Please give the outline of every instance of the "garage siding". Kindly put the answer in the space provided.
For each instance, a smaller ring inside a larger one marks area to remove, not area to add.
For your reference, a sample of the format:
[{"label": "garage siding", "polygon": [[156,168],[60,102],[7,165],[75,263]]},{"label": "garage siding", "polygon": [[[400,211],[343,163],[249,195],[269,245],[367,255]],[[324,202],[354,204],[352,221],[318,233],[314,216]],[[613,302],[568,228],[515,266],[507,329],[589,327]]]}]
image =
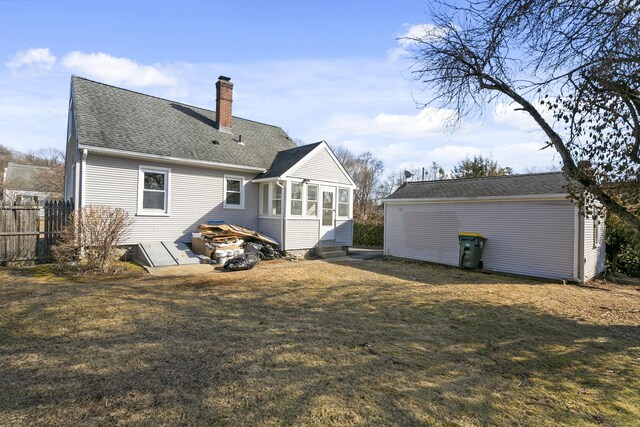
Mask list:
[{"label": "garage siding", "polygon": [[385,245],[386,255],[458,266],[459,247],[458,233],[463,231],[480,233],[487,238],[483,259],[485,269],[496,271],[552,278],[572,278],[574,269],[574,223],[575,213],[573,204],[568,201],[528,201],[516,202],[497,202],[387,204],[385,218]]},{"label": "garage siding", "polygon": [[584,267],[585,279],[589,279],[604,271],[606,266],[605,255],[605,233],[604,220],[600,218],[598,225],[598,240],[594,246],[594,218],[587,216],[584,220]]}]

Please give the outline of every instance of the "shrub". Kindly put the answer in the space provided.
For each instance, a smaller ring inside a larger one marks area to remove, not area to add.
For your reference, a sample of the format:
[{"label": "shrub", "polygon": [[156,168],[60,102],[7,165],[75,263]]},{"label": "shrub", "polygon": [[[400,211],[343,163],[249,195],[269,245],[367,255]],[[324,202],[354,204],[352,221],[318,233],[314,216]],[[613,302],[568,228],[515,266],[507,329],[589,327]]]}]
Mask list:
[{"label": "shrub", "polygon": [[382,223],[360,222],[354,222],[354,235],[353,237],[354,245],[377,247],[382,247],[384,238],[384,226]]},{"label": "shrub", "polygon": [[628,275],[640,277],[640,239],[637,232],[614,214],[610,214],[607,218],[606,246],[607,258],[607,267],[610,272],[621,272]]},{"label": "shrub", "polygon": [[72,214],[68,225],[63,228],[59,242],[52,248],[55,260],[63,266],[75,265],[80,271],[102,274],[112,274],[118,270],[117,264],[120,254],[118,246],[123,244],[127,232],[131,224],[131,219],[124,209],[98,205],[91,205],[78,210]]}]

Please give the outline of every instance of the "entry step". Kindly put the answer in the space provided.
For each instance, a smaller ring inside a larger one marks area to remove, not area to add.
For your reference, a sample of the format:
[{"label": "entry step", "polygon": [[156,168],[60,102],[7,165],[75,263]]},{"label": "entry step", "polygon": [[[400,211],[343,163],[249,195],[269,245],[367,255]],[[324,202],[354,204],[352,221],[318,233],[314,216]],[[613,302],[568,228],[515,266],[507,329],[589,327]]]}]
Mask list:
[{"label": "entry step", "polygon": [[329,258],[346,256],[346,251],[342,250],[342,246],[316,246],[316,255],[320,258]]}]

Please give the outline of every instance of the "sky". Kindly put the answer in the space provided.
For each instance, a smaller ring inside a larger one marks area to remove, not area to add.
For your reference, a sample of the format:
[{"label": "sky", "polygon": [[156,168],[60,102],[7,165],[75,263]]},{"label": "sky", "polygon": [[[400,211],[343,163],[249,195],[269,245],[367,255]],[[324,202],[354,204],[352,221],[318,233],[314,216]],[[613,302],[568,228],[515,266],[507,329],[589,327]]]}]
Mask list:
[{"label": "sky", "polygon": [[447,126],[451,110],[421,107],[430,94],[412,77],[408,46],[401,38],[428,23],[423,0],[401,0],[382,2],[359,0],[292,1],[98,0],[0,0],[0,144],[24,152],[44,147],[65,148],[70,76],[74,75],[205,108],[215,109],[215,83],[219,75],[229,76],[234,84],[233,115],[280,126],[295,140],[310,144],[324,139],[333,147],[345,146],[356,155],[368,151],[385,163],[385,172],[426,167],[437,161],[447,172],[464,157],[477,155],[490,156],[502,166],[510,166],[517,172],[542,171],[555,167],[559,159],[551,149],[540,151],[546,138],[524,113],[504,104],[489,104],[480,118],[464,119],[456,130]]}]

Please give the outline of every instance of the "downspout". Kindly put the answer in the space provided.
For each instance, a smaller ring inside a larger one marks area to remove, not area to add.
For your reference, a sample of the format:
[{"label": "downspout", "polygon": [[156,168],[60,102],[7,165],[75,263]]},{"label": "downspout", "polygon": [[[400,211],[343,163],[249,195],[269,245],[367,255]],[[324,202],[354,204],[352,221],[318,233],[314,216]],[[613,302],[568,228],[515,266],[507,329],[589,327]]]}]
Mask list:
[{"label": "downspout", "polygon": [[86,195],[85,191],[86,185],[86,160],[88,151],[85,147],[82,152],[81,173],[81,180],[80,184],[81,190],[80,200],[78,202],[79,208],[83,207],[84,205]]},{"label": "downspout", "polygon": [[81,163],[79,154],[79,150],[76,150],[75,166],[74,170],[75,174],[74,181],[74,210],[79,210],[80,186],[80,173]]},{"label": "downspout", "polygon": [[[85,147],[82,152],[81,168],[80,195],[77,203],[78,205],[77,209],[81,209],[84,204],[85,194],[86,172],[86,160],[88,151]],[[82,229],[79,229],[78,236],[80,244],[80,257],[83,258],[85,254],[85,250],[84,241],[84,236],[82,236]]]},{"label": "downspout", "polygon": [[286,187],[281,184],[281,180],[279,179],[274,182],[281,188],[281,246],[281,250],[285,250],[285,222],[286,206],[287,208],[286,201]]}]

